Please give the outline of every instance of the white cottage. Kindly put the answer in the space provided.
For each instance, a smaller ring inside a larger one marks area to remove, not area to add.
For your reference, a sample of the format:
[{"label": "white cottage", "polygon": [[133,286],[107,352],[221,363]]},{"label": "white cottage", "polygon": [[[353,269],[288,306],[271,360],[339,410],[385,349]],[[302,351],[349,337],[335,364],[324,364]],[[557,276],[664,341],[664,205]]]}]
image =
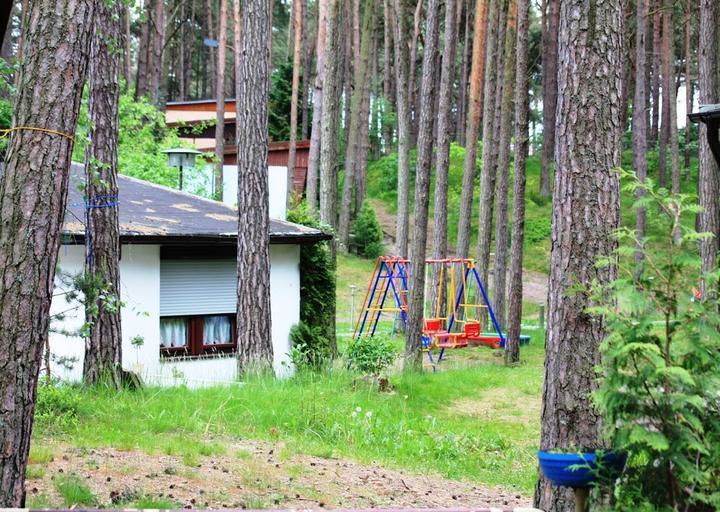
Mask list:
[{"label": "white cottage", "polygon": [[[163,385],[184,384],[195,386],[229,383],[236,380],[236,363],[234,355],[238,342],[235,332],[237,210],[224,204],[126,176],[119,176],[119,202],[121,249],[120,271],[122,308],[123,368],[139,373],[146,383]],[[290,346],[289,331],[299,320],[300,296],[299,246],[331,238],[320,231],[273,218],[270,223],[272,341],[274,350],[274,367],[277,374],[286,373]],[[56,278],[56,290],[50,314],[64,313],[61,325],[54,325],[50,337],[53,373],[61,378],[76,380],[81,379],[84,342],[81,338],[62,334],[57,331],[74,331],[84,323],[84,310],[80,304],[66,301],[63,282]],[[64,232],[58,267],[64,273],[82,272],[85,248],[84,203],[78,186],[83,176],[82,166],[73,165]],[[70,369],[59,361],[74,361]]]}]

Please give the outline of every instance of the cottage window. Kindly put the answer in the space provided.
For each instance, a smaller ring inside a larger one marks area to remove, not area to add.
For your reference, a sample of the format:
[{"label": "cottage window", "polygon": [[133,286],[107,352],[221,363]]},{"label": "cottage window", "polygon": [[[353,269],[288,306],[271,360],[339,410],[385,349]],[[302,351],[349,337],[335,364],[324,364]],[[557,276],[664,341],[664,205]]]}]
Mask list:
[{"label": "cottage window", "polygon": [[236,260],[229,258],[225,254],[209,256],[173,248],[175,250],[161,252],[160,279],[160,351],[162,356],[196,356],[232,352],[236,349],[235,317],[236,301]]},{"label": "cottage window", "polygon": [[197,356],[233,352],[236,348],[235,320],[234,315],[226,314],[222,315],[209,315],[186,317],[160,317],[160,340],[161,354],[165,356]]}]

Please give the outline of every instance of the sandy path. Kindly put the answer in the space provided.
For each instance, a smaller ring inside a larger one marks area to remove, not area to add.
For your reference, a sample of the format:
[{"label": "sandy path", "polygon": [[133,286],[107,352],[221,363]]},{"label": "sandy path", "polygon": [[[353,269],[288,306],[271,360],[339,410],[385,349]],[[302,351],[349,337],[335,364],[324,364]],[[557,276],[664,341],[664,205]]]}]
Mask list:
[{"label": "sandy path", "polygon": [[75,474],[85,482],[103,506],[120,505],[143,496],[171,501],[181,508],[306,508],[443,507],[503,507],[529,506],[531,498],[509,490],[479,486],[429,475],[415,475],[374,465],[366,465],[348,460],[291,454],[279,445],[254,441],[243,441],[227,445],[227,454],[206,456],[190,461],[181,457],[162,454],[150,455],[140,451],[122,451],[108,448],[84,450],[65,446],[53,447],[53,461],[34,465],[43,475],[28,479],[26,484],[29,497],[48,496],[53,506],[62,506],[63,502],[54,485],[55,478]]}]

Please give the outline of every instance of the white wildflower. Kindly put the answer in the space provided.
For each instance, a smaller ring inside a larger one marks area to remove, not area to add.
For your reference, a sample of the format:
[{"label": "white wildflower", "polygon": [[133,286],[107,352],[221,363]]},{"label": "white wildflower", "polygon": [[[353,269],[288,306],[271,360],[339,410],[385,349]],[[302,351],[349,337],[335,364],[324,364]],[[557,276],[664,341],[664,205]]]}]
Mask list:
[{"label": "white wildflower", "polygon": [[365,415],[366,417],[366,418],[370,419],[372,416],[372,411],[367,411]]}]

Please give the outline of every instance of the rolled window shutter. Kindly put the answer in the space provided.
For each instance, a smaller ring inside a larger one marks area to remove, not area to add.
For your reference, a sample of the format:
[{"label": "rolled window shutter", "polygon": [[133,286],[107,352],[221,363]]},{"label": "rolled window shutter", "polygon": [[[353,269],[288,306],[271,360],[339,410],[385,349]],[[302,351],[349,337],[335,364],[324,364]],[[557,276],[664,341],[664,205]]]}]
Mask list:
[{"label": "rolled window shutter", "polygon": [[160,269],[160,316],[167,316],[204,315],[211,314],[233,313],[236,311],[237,292],[236,260],[161,260]]}]

